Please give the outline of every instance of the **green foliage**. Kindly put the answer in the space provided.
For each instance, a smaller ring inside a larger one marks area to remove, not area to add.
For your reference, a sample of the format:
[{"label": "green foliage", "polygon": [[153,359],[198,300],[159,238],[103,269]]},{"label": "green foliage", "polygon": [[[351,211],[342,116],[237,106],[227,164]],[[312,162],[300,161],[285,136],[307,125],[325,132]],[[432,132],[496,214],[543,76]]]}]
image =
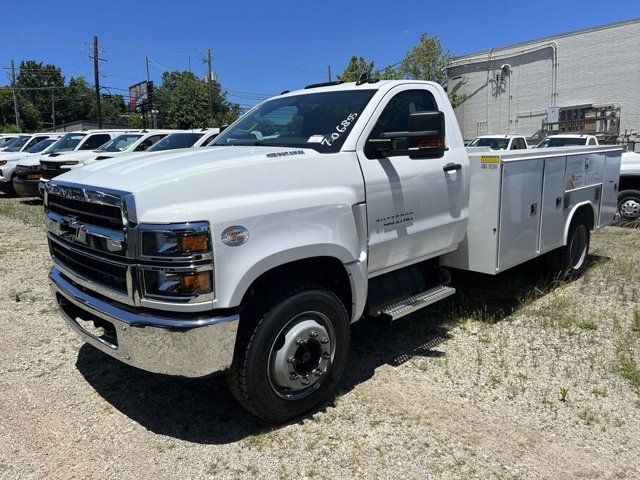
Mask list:
[{"label": "green foliage", "polygon": [[[383,80],[392,79],[414,79],[432,81],[438,83],[447,89],[447,73],[446,69],[450,58],[450,53],[444,50],[438,37],[424,33],[419,37],[419,42],[408,51],[403,59],[397,64],[385,66],[382,70],[374,69],[375,63],[360,56],[352,56],[346,68],[337,78],[345,82],[356,81],[362,72],[369,72],[371,77]],[[465,101],[467,97],[450,92],[449,96],[454,107]]]},{"label": "green foliage", "polygon": [[184,129],[217,126],[234,121],[239,115],[239,106],[228,101],[218,82],[212,82],[213,109],[209,112],[209,93],[207,83],[191,72],[185,71],[163,72],[162,85],[156,89],[156,93],[159,124],[166,128],[179,128]]}]

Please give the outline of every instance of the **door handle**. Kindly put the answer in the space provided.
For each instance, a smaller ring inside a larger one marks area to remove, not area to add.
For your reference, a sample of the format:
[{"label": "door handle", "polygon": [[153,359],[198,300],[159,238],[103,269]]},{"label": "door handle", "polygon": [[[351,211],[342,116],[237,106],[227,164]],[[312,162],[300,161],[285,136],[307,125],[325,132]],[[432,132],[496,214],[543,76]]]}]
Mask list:
[{"label": "door handle", "polygon": [[444,166],[443,169],[444,172],[457,171],[462,169],[462,165],[461,164],[457,164],[451,163]]}]

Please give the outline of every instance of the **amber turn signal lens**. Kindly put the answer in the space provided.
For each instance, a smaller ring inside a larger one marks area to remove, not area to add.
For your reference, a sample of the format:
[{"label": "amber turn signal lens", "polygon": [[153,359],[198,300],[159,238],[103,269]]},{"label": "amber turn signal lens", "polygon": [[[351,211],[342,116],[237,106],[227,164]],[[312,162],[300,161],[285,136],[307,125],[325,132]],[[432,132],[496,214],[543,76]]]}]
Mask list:
[{"label": "amber turn signal lens", "polygon": [[444,146],[444,139],[440,138],[436,139],[432,139],[420,140],[419,142],[419,146],[420,148],[433,147],[439,147]]},{"label": "amber turn signal lens", "polygon": [[180,284],[182,293],[203,294],[212,292],[212,283],[211,272],[207,271],[206,272],[202,272],[191,275],[184,275],[180,276]]},{"label": "amber turn signal lens", "polygon": [[208,251],[209,243],[207,234],[199,234],[195,235],[191,235],[178,238],[178,242],[177,249],[180,252],[201,252]]},{"label": "amber turn signal lens", "polygon": [[30,174],[27,174],[27,179],[30,180],[39,180],[41,177],[42,176],[38,173],[34,173]]}]

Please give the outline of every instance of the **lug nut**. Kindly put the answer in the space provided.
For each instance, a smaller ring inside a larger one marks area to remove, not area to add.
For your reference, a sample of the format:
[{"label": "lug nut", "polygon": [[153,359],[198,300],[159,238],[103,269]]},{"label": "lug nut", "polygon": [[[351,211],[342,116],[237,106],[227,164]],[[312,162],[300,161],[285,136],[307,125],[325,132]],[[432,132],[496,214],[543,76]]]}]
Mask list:
[{"label": "lug nut", "polygon": [[289,376],[291,380],[295,380],[299,377],[298,376],[295,372],[291,372]]},{"label": "lug nut", "polygon": [[311,338],[312,337],[316,337],[318,336],[318,332],[316,330],[312,330],[310,333]]},{"label": "lug nut", "polygon": [[320,370],[316,369],[317,370],[313,370],[315,371],[313,372],[316,377],[320,377],[325,373]]},{"label": "lug nut", "polygon": [[325,344],[329,342],[329,338],[327,337],[322,337],[322,339],[320,340],[322,344]]},{"label": "lug nut", "polygon": [[290,365],[291,364],[295,362],[295,360],[294,356],[291,355],[287,357],[287,361]]},{"label": "lug nut", "polygon": [[330,354],[327,352],[323,352],[322,354],[322,358],[324,359],[328,359],[330,358]]},{"label": "lug nut", "polygon": [[308,379],[309,378],[304,377],[301,379],[301,383],[304,385],[308,385],[310,383]]},{"label": "lug nut", "polygon": [[295,341],[296,346],[297,345],[301,345],[303,342],[301,338],[299,337],[297,337]]}]

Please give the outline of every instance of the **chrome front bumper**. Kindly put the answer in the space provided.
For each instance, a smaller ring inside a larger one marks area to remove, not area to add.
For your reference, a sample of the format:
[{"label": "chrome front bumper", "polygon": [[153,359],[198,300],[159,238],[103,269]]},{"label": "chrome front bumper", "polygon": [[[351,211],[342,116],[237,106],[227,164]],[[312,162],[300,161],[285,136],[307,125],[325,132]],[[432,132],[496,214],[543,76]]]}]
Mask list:
[{"label": "chrome front bumper", "polygon": [[[140,312],[94,297],[70,281],[54,266],[49,274],[53,296],[63,317],[82,339],[105,353],[125,363],[151,372],[188,377],[200,377],[221,371],[229,367],[232,361],[239,319],[239,315],[221,316],[209,316],[195,315],[186,318],[184,314],[174,317]],[[113,325],[116,338],[100,336],[92,332],[92,316]]]}]

